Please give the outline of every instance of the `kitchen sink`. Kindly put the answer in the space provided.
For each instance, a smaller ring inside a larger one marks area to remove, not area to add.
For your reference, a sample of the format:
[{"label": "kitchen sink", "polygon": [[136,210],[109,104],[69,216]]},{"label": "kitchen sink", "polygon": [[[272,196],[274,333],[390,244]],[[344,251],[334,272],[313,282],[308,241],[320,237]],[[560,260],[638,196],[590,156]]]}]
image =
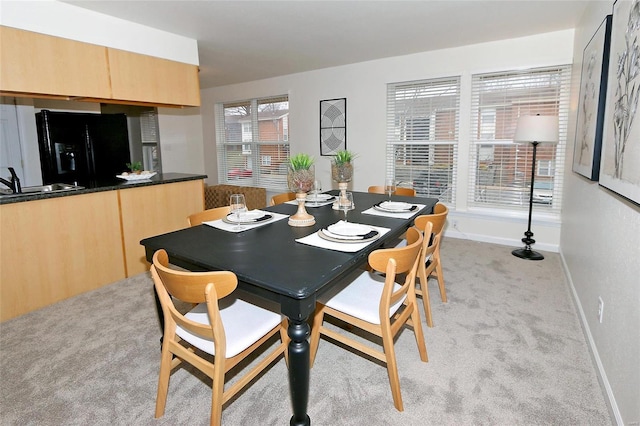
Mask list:
[{"label": "kitchen sink", "polygon": [[8,192],[4,190],[0,193],[1,196],[5,197],[9,196],[14,197],[25,196],[37,194],[55,193],[58,192],[80,190],[85,187],[77,185],[61,183],[53,183],[55,184],[50,184],[38,186],[23,187],[21,193],[14,193]]}]

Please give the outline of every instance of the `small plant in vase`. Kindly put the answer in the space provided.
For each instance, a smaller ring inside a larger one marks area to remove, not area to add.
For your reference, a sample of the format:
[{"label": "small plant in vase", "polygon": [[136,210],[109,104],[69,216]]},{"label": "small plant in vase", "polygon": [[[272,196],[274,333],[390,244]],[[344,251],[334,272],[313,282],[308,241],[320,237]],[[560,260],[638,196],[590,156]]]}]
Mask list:
[{"label": "small plant in vase", "polygon": [[126,165],[130,170],[132,174],[141,174],[141,173],[143,169],[142,163],[138,161],[138,162],[127,163]]},{"label": "small plant in vase", "polygon": [[[356,155],[352,152],[347,150],[341,150],[336,152],[336,154],[332,160],[331,169],[332,179],[338,183],[338,187],[340,191],[340,197],[344,199],[348,184],[352,180],[353,174],[353,161]],[[333,207],[334,209],[338,209],[336,200]]]},{"label": "small plant in vase", "polygon": [[314,159],[307,154],[300,153],[294,156],[289,159],[287,180],[290,191],[295,192],[298,205],[298,209],[295,215],[289,217],[289,225],[299,227],[310,226],[315,224],[315,220],[313,216],[308,214],[304,206],[307,194],[313,187],[315,178]]}]

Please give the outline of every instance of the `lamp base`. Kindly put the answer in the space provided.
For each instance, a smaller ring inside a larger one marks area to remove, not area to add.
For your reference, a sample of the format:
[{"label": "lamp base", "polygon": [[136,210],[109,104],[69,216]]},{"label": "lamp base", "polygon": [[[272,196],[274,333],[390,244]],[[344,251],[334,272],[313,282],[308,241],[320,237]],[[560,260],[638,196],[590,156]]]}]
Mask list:
[{"label": "lamp base", "polygon": [[543,260],[544,256],[541,254],[535,251],[531,250],[531,248],[527,246],[527,247],[521,249],[517,249],[512,251],[512,254],[517,257],[528,260]]}]

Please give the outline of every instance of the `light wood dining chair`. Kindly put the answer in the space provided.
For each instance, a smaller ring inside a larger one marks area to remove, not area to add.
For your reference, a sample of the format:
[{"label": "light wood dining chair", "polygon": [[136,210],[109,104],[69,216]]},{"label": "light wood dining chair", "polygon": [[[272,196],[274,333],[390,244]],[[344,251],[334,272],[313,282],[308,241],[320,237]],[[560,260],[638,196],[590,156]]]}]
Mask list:
[{"label": "light wood dining chair", "polygon": [[448,207],[441,203],[437,203],[434,207],[434,213],[429,215],[423,215],[416,217],[414,223],[416,228],[422,231],[429,222],[432,226],[431,232],[423,234],[425,240],[435,247],[430,256],[425,253],[418,270],[419,288],[416,289],[416,294],[422,297],[425,313],[427,325],[433,327],[428,286],[428,279],[432,277],[436,278],[438,283],[441,299],[446,304],[447,298],[440,254],[440,246],[443,236],[444,227],[448,213]]},{"label": "light wood dining chair", "polygon": [[289,192],[287,193],[283,193],[272,196],[270,204],[271,206],[284,203],[288,201],[291,201],[296,199],[296,194],[293,192]]},{"label": "light wood dining chair", "polygon": [[[416,191],[412,188],[400,187],[396,187],[396,190],[394,191],[394,195],[403,196],[416,196]],[[384,186],[369,186],[368,191],[370,193],[382,194],[386,194]]]},{"label": "light wood dining chair", "polygon": [[[358,270],[347,276],[341,286],[324,300],[317,303],[310,340],[311,366],[313,366],[319,345],[320,335],[324,335],[386,364],[394,403],[397,410],[403,411],[403,405],[394,346],[394,338],[405,324],[412,325],[421,361],[428,362],[427,352],[415,294],[415,279],[422,246],[422,234],[414,228],[409,228],[407,234],[409,245],[399,248],[379,249],[371,253],[368,259],[373,271]],[[332,328],[324,327],[324,315],[328,315],[382,338],[383,351],[370,347]],[[397,274],[406,274],[403,284],[395,283]]]},{"label": "light wood dining chair", "polygon": [[[288,342],[285,323],[280,315],[234,297],[231,293],[237,288],[237,276],[231,271],[197,272],[180,271],[169,268],[166,250],[159,250],[154,254],[151,272],[164,317],[164,329],[155,413],[156,419],[164,415],[171,371],[183,361],[188,362],[213,380],[210,425],[221,425],[222,406],[249,383],[282,354],[286,353]],[[253,367],[225,391],[224,387],[226,373],[278,333],[282,341]],[[177,310],[172,298],[197,305],[184,315]]]},{"label": "light wood dining chair", "polygon": [[202,224],[204,222],[211,221],[224,218],[229,214],[230,210],[230,206],[224,206],[206,210],[196,213],[189,215],[187,219],[189,226],[194,226]]},{"label": "light wood dining chair", "polygon": [[433,258],[439,244],[441,234],[437,234],[432,232],[434,225],[425,215],[426,220],[420,220],[414,226],[423,233],[423,244],[418,267],[415,293],[422,298],[423,305],[425,313],[425,317],[428,327],[433,327],[433,323],[429,291],[427,283],[429,275],[433,272],[435,265]]}]

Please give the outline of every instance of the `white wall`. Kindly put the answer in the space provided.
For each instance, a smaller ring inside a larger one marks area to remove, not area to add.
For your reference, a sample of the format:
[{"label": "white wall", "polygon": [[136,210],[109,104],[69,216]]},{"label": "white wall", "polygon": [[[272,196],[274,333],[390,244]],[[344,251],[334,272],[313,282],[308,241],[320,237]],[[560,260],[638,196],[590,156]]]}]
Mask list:
[{"label": "white wall", "polygon": [[203,157],[203,150],[202,119],[199,108],[192,107],[183,109],[167,108],[158,108],[158,120],[160,140],[162,168],[163,172],[197,173],[201,174],[205,172]]},{"label": "white wall", "polygon": [[[322,179],[324,188],[331,188],[329,157],[321,157],[319,151],[319,100],[347,97],[347,147],[358,154],[355,164],[356,170],[352,189],[365,191],[369,185],[382,184],[385,174],[386,124],[386,83],[459,75],[462,77],[459,162],[464,165],[469,156],[469,119],[471,104],[471,74],[552,65],[570,64],[573,56],[573,30],[534,36],[378,60],[290,75],[246,83],[202,90],[205,167],[211,184],[216,182],[215,126],[213,122],[213,107],[215,103],[284,94],[289,94],[291,153],[306,152],[316,157],[316,174]],[[467,172],[461,167],[458,176],[458,194],[455,211],[450,214],[458,222],[458,230],[447,229],[448,235],[519,246],[526,227],[526,214],[489,215],[469,209],[466,204]],[[558,219],[550,219],[534,211],[533,229],[538,249],[557,251],[560,239],[560,225]]]},{"label": "white wall", "polygon": [[[640,422],[640,240],[640,207],[629,202],[602,187],[571,171],[582,60],[583,50],[607,14],[611,14],[613,2],[592,2],[575,31],[572,92],[572,107],[568,152],[565,168],[565,183],[566,187],[562,217],[561,251],[581,314],[586,333],[589,339],[603,383],[608,394],[617,423],[629,425]],[[603,322],[599,323],[597,317],[598,297],[602,297],[604,304]]]}]

